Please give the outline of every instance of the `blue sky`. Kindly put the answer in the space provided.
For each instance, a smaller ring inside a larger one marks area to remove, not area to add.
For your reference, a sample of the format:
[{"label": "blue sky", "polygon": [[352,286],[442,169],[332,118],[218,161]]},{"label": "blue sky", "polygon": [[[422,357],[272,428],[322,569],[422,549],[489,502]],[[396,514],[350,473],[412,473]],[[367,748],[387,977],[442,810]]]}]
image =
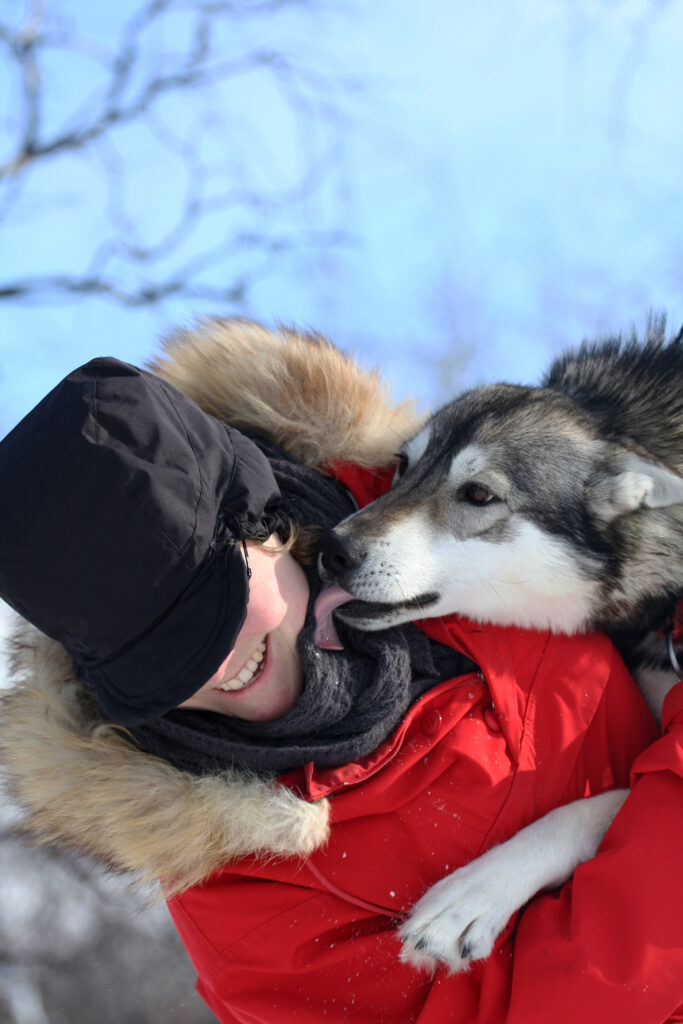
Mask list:
[{"label": "blue sky", "polygon": [[[257,45],[281,49],[324,81],[344,126],[338,137],[315,116],[291,109],[269,75],[246,74],[210,98],[170,99],[158,105],[154,124],[119,131],[112,147],[48,161],[31,172],[0,226],[0,279],[13,280],[34,272],[85,271],[104,234],[111,197],[102,183],[102,166],[130,161],[117,200],[139,243],[153,245],[176,225],[187,185],[183,145],[191,141],[214,171],[213,198],[238,184],[268,197],[263,210],[235,202],[218,210],[192,237],[192,246],[210,246],[230,232],[265,228],[301,233],[343,232],[343,243],[330,249],[309,243],[273,258],[240,307],[179,298],[157,307],[124,309],[101,297],[23,304],[0,303],[0,435],[4,434],[63,374],[92,356],[107,353],[138,363],[154,353],[159,334],[198,315],[231,312],[318,328],[370,364],[382,366],[398,394],[413,393],[425,408],[481,380],[536,381],[554,353],[587,337],[644,326],[649,310],[667,312],[672,330],[683,322],[683,76],[680,47],[683,36],[683,4],[678,0],[482,0],[469,2],[336,0],[230,24],[217,39],[218,55]],[[77,119],[105,82],[93,51],[113,49],[135,0],[96,5],[84,0],[46,0],[45,10],[92,41],[87,53],[53,52],[43,68],[46,130]],[[172,51],[186,45],[192,20],[181,2],[174,2],[163,22],[163,45]],[[260,255],[238,248],[206,279],[223,280],[259,265]],[[0,69],[0,88],[10,99],[8,127],[0,139],[5,158],[18,101],[17,82]],[[326,171],[309,195],[299,196],[296,186],[309,160],[322,162]],[[17,23],[25,4],[0,0],[0,18]],[[112,259],[120,282],[133,281],[130,264]]]}]

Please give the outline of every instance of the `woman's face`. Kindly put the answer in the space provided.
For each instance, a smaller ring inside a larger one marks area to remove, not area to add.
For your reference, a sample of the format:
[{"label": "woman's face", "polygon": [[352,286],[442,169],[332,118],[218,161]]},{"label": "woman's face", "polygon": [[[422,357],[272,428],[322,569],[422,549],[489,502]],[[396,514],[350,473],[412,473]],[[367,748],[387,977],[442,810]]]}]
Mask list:
[{"label": "woman's face", "polygon": [[267,542],[268,551],[259,543],[247,541],[249,564],[252,572],[246,618],[233,649],[213,677],[179,707],[207,710],[250,721],[266,721],[280,717],[296,703],[303,685],[303,671],[296,643],[304,624],[309,596],[308,582],[301,567],[290,554],[282,549],[277,535],[273,534]]}]

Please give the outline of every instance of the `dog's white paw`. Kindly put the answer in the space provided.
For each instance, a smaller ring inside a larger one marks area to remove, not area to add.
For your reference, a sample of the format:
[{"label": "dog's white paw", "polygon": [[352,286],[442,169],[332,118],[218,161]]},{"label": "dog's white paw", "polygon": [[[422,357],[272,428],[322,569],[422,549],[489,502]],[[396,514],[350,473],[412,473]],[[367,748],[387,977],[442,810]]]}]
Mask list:
[{"label": "dog's white paw", "polygon": [[433,886],[417,903],[406,921],[398,931],[403,944],[401,960],[419,969],[433,970],[440,963],[446,964],[452,973],[467,970],[472,962],[488,957],[511,915],[518,905],[501,875],[500,866],[483,857],[460,869]]},{"label": "dog's white paw", "polygon": [[452,972],[467,970],[472,962],[488,957],[513,914],[539,891],[560,886],[570,877],[577,866],[595,855],[600,842],[628,794],[628,790],[617,790],[573,802],[553,810],[512,837],[437,883],[420,899],[399,931],[403,946],[401,960],[418,968],[434,969],[440,963],[446,964]]}]

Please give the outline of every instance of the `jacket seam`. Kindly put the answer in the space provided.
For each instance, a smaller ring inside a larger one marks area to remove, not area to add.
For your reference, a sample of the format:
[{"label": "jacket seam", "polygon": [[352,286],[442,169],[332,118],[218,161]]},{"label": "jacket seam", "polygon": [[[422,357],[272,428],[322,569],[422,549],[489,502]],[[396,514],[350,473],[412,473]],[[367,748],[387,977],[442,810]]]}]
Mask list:
[{"label": "jacket seam", "polygon": [[535,690],[540,672],[545,660],[551,636],[546,635],[542,651],[536,665],[528,692],[526,704],[524,711],[519,746],[519,756],[515,764],[513,774],[509,784],[508,791],[480,846],[477,856],[486,848],[491,837],[495,835],[501,821],[504,817],[511,800],[516,797],[520,782],[520,773],[524,766],[524,754],[531,741],[530,734],[535,718]]}]

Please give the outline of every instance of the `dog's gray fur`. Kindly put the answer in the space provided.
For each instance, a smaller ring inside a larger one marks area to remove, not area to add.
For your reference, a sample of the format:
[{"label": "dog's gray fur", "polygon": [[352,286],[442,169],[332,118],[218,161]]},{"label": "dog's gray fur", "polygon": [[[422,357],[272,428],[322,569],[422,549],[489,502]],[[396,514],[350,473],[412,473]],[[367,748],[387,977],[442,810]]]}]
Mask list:
[{"label": "dog's gray fur", "polygon": [[[662,628],[683,592],[683,333],[667,344],[660,327],[643,343],[614,340],[584,347],[554,363],[541,388],[501,384],[469,391],[436,413],[400,453],[402,463],[390,492],[340,525],[325,545],[322,571],[358,599],[337,614],[363,628],[374,629],[416,617],[458,613],[481,620],[570,633],[598,629],[610,633],[634,669],[640,669],[648,655],[642,646],[651,630]],[[652,649],[658,667],[666,667],[666,651],[661,643]],[[493,495],[490,503],[477,505],[475,487]]]},{"label": "dog's gray fur", "polygon": [[[357,598],[336,613],[364,629],[376,629],[412,618],[456,612],[484,621],[571,633],[599,628],[613,637],[636,676],[655,716],[676,676],[669,669],[665,645],[659,637],[683,593],[683,331],[667,343],[663,321],[652,326],[645,341],[615,339],[588,345],[555,361],[540,388],[501,384],[469,391],[436,413],[419,434],[401,448],[399,468],[390,492],[340,525],[326,541],[322,557],[323,572]],[[509,852],[510,898],[485,911],[486,892],[500,885],[504,853],[497,852],[496,866],[476,863],[456,873],[424,897],[403,929],[406,959],[418,965],[440,958],[455,970],[488,953],[511,912],[532,894],[515,890],[515,857],[523,856],[520,843]],[[574,852],[575,824],[586,815],[567,808],[566,862],[574,866],[595,851],[616,810],[596,815],[595,842]],[[475,872],[477,893],[467,922],[462,921],[462,904]],[[531,827],[526,845],[544,840],[542,821]],[[471,942],[474,920],[486,922],[483,941]],[[549,871],[548,857],[538,876],[540,887]]]}]

